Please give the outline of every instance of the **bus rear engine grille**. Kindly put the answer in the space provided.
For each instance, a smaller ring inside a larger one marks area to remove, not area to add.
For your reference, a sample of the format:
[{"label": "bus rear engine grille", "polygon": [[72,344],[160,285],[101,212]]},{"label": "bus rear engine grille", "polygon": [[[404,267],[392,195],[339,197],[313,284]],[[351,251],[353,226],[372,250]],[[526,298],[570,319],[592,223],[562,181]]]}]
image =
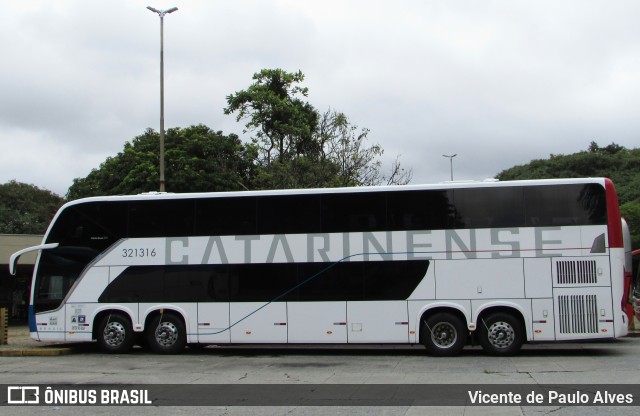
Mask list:
[{"label": "bus rear engine grille", "polygon": [[560,333],[567,334],[579,334],[598,333],[598,324],[596,295],[566,295],[558,297],[559,313],[559,323]]},{"label": "bus rear engine grille", "polygon": [[565,261],[556,261],[557,280],[557,284],[597,284],[597,269],[595,260],[567,260]]}]

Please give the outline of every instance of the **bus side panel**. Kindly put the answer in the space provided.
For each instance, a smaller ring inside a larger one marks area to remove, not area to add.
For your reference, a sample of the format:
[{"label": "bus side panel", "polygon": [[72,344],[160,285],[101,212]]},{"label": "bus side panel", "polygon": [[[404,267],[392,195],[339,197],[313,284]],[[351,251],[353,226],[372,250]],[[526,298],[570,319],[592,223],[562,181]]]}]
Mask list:
[{"label": "bus side panel", "polygon": [[436,288],[435,283],[436,267],[439,262],[431,261],[427,270],[427,273],[410,296],[409,296],[408,300],[417,299],[435,299]]},{"label": "bus side panel", "polygon": [[553,283],[551,267],[551,258],[524,258],[525,292],[525,296],[528,298],[551,298]]},{"label": "bus side panel", "polygon": [[409,342],[407,301],[352,301],[347,303],[348,329],[348,343],[405,343]]},{"label": "bus side panel", "polygon": [[37,329],[38,339],[41,341],[65,341],[65,308],[61,308],[54,311],[39,313],[35,314],[35,320]]},{"label": "bus side panel", "polygon": [[65,341],[92,341],[92,326],[91,326],[93,314],[92,312],[95,308],[96,304],[92,303],[89,305],[73,303],[68,303],[65,305],[66,313],[66,321],[65,325],[66,329]]},{"label": "bus side panel", "polygon": [[532,304],[531,309],[532,309],[531,324],[533,335],[533,341],[552,341],[556,339],[555,332],[554,305],[552,297],[547,299],[531,299]]},{"label": "bus side panel", "polygon": [[286,302],[263,303],[264,302],[239,302],[230,304],[231,343],[287,343],[287,306]]},{"label": "bus side panel", "polygon": [[347,303],[343,301],[336,302],[287,302],[287,313],[288,343],[347,343]]},{"label": "bus side panel", "polygon": [[229,302],[210,302],[208,303],[198,303],[197,309],[198,309],[197,321],[198,333],[198,342],[203,343],[229,343],[231,339],[229,325]]},{"label": "bus side panel", "polygon": [[508,259],[478,259],[434,261],[437,265],[436,282],[436,299],[469,299],[524,298],[524,290],[523,261],[519,258],[510,258]]},{"label": "bus side panel", "polygon": [[72,303],[76,302],[87,303],[93,303],[98,302],[98,298],[103,292],[109,283],[109,279],[110,267],[92,267],[78,280],[75,286],[70,293],[67,302]]}]

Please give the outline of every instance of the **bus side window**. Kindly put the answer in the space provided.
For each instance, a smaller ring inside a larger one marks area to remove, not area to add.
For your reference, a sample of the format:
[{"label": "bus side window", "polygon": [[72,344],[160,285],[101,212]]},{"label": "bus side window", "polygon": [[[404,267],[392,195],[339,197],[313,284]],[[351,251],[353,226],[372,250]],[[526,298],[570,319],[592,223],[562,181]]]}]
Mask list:
[{"label": "bus side window", "polygon": [[167,201],[160,205],[153,201],[139,201],[131,202],[129,209],[129,237],[166,237],[189,236],[194,235],[195,211],[194,201],[190,200],[175,200],[171,201]]},{"label": "bus side window", "polygon": [[216,270],[211,273],[209,278],[208,287],[208,291],[207,289],[209,299],[217,301],[229,301],[230,295],[230,283],[231,273],[225,270],[218,271]]},{"label": "bus side window", "polygon": [[328,194],[322,196],[322,232],[365,232],[384,231],[387,229],[386,212],[386,193],[380,192],[367,194],[363,193],[343,194]]}]

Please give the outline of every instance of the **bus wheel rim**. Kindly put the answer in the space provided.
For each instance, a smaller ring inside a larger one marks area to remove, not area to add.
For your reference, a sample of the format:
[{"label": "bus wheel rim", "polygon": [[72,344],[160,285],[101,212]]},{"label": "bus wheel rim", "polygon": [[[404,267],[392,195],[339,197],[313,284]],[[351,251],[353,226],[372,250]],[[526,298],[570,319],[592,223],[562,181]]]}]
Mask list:
[{"label": "bus wheel rim", "polygon": [[109,322],[106,326],[103,334],[104,336],[104,340],[109,346],[116,347],[122,344],[125,340],[126,336],[126,332],[124,326],[119,322]]},{"label": "bus wheel rim", "polygon": [[179,335],[177,326],[171,322],[162,322],[158,327],[155,332],[155,337],[156,341],[159,345],[167,347],[175,344],[177,340]]},{"label": "bus wheel rim", "polygon": [[515,337],[515,332],[512,326],[506,322],[502,321],[499,321],[494,323],[489,327],[488,332],[488,339],[492,346],[499,348],[506,348],[513,344]]},{"label": "bus wheel rim", "polygon": [[448,348],[455,344],[457,337],[457,332],[455,328],[451,323],[447,322],[440,322],[433,326],[431,333],[431,339],[434,344],[435,345],[440,348]]}]

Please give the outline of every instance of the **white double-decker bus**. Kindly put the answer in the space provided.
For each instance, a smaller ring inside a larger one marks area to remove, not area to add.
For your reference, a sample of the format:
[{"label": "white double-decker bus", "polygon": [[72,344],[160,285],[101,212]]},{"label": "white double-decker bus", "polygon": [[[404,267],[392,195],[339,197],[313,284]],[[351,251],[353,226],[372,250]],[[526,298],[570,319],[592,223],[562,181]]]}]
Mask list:
[{"label": "white double-decker bus", "polygon": [[32,282],[28,319],[32,339],[76,342],[96,340],[104,352],[123,353],[139,342],[160,353],[177,353],[187,345],[253,343],[381,344],[386,343],[423,344],[432,355],[455,355],[467,344],[478,342],[490,354],[504,355],[516,353],[523,343],[619,337],[627,334],[627,318],[623,312],[624,253],[620,213],[614,185],[609,179],[570,179],[502,182],[458,183],[414,186],[192,194],[165,194],[88,198],[66,203],[55,216],[41,245],[13,254],[10,267],[27,251],[40,250]]}]

